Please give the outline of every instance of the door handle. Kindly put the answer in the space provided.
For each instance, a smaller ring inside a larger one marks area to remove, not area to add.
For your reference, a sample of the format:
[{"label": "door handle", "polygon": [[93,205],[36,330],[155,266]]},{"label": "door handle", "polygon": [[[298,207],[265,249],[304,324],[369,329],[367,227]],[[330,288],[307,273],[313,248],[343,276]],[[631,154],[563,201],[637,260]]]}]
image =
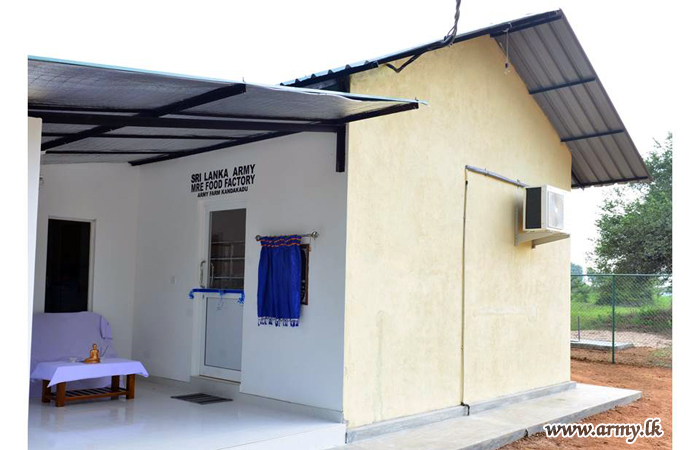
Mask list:
[{"label": "door handle", "polygon": [[204,265],[205,265],[207,261],[206,260],[202,260],[200,263],[200,283],[200,288],[205,288],[204,281]]}]

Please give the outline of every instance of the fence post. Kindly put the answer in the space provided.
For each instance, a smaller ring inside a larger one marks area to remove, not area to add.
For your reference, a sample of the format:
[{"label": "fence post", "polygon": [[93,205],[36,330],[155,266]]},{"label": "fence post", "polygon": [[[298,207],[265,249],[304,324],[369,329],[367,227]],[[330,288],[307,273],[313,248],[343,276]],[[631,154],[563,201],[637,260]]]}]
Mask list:
[{"label": "fence post", "polygon": [[616,316],[615,312],[616,302],[616,277],[613,273],[612,278],[612,363],[615,364],[615,344],[616,322]]},{"label": "fence post", "polygon": [[580,316],[577,316],[578,334],[578,340],[580,343],[581,339],[581,333],[580,320]]}]

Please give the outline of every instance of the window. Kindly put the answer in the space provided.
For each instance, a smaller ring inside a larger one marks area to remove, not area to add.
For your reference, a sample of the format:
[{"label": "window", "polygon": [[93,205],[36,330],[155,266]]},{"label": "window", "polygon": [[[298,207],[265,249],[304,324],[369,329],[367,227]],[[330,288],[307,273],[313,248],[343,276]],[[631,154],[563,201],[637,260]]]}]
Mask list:
[{"label": "window", "polygon": [[309,263],[309,255],[311,248],[309,244],[303,244],[300,246],[301,250],[301,271],[302,269],[301,278],[301,305],[308,305],[308,285]]},{"label": "window", "polygon": [[244,289],[246,209],[236,209],[210,212],[210,253],[209,280],[208,287],[218,289]]}]

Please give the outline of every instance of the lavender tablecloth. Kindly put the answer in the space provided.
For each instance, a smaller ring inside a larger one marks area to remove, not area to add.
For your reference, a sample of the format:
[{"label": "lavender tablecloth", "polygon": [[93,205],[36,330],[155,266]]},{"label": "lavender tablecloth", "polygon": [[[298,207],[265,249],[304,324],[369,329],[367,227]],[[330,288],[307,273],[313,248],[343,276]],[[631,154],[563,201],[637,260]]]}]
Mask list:
[{"label": "lavender tablecloth", "polygon": [[64,361],[42,362],[38,363],[32,372],[29,378],[43,380],[49,380],[49,387],[58,383],[111,376],[118,375],[138,374],[148,378],[148,373],[141,362],[137,361],[119,358],[103,358],[100,363],[94,364],[88,364],[80,362],[73,363]]},{"label": "lavender tablecloth", "polygon": [[[39,362],[61,361],[68,362],[72,357],[80,361],[89,356],[89,352],[93,343],[97,343],[101,358],[116,358],[120,357],[113,347],[111,328],[107,320],[99,314],[91,312],[80,312],[76,313],[36,313],[33,317],[30,374]],[[110,385],[111,381],[109,377],[102,377],[70,382],[67,388],[68,390],[105,387]],[[30,382],[30,397],[41,397],[41,382]]]}]

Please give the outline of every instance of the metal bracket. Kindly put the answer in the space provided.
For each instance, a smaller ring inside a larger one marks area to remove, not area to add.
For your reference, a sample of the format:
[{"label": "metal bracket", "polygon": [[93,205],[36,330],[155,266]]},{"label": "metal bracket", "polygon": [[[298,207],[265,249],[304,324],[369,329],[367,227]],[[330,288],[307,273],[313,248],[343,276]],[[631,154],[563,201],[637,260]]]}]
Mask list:
[{"label": "metal bracket", "polygon": [[566,233],[549,231],[529,232],[526,233],[520,232],[519,226],[520,216],[520,212],[518,207],[515,208],[515,247],[526,242],[531,242],[533,250],[538,245],[540,245],[560,240],[569,238],[570,234]]}]

